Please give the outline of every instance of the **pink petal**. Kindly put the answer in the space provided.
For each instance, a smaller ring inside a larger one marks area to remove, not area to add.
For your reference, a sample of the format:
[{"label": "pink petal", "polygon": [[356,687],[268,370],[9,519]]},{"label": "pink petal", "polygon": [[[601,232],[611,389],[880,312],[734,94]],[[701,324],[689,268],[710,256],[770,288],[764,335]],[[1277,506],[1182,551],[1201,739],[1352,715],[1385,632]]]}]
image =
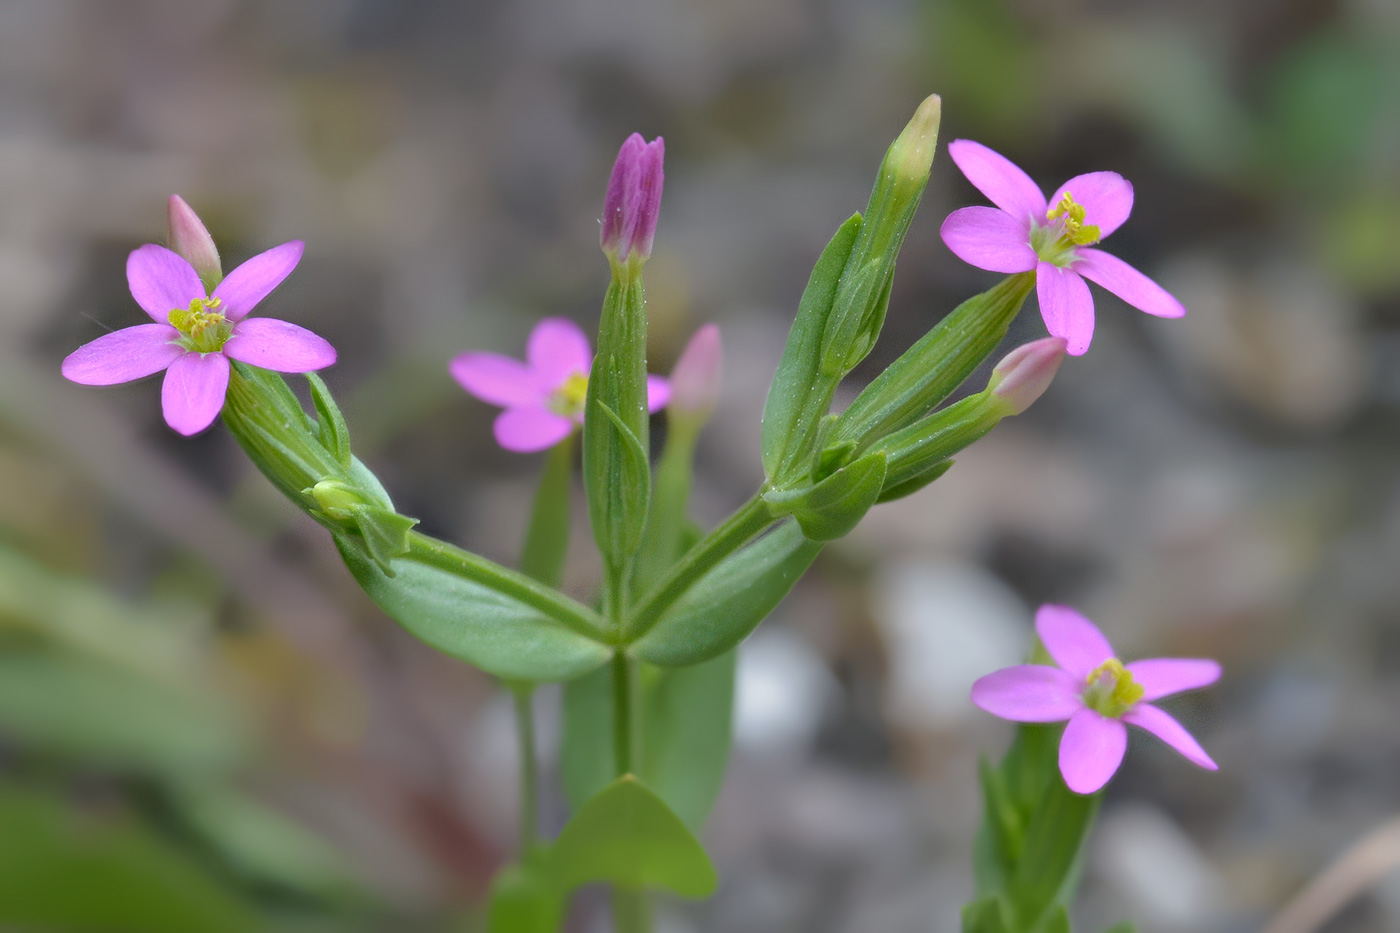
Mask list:
[{"label": "pink petal", "polygon": [[242,319],[294,270],[303,254],[305,244],[301,241],[290,241],[252,257],[230,272],[215,289],[213,295],[225,303],[218,310],[234,322]]},{"label": "pink petal", "polygon": [[215,420],[223,406],[230,373],[230,361],[221,353],[202,354],[186,352],[169,366],[162,387],[162,407],[167,425],[187,437],[205,429]]},{"label": "pink petal", "polygon": [[1207,686],[1217,681],[1221,675],[1221,667],[1218,662],[1208,659],[1191,659],[1160,658],[1135,661],[1126,665],[1134,680],[1144,688],[1145,692],[1141,699],[1145,701],[1152,701],[1175,693]]},{"label": "pink petal", "polygon": [[267,318],[248,318],[237,323],[222,351],[229,357],[248,364],[283,373],[302,373],[315,371],[332,365],[337,359],[335,348],[324,339],[310,331],[288,322]]},{"label": "pink petal", "polygon": [[961,259],[979,268],[998,272],[1011,273],[1028,271],[1036,266],[1037,257],[1029,242],[1029,235],[1025,226],[1011,215],[999,209],[983,207],[967,207],[955,211],[946,218],[940,230],[942,238],[951,251]]},{"label": "pink petal", "polygon": [[1052,658],[1081,684],[1094,669],[1114,656],[1112,646],[1097,627],[1074,609],[1063,605],[1045,604],[1037,610],[1035,620],[1036,633]]},{"label": "pink petal", "polygon": [[526,356],[529,366],[536,373],[541,385],[551,389],[560,386],[571,374],[589,375],[593,356],[588,337],[574,321],[564,318],[554,317],[541,320],[533,329],[528,339]]},{"label": "pink petal", "polygon": [[1095,710],[1082,709],[1071,718],[1065,729],[1059,748],[1059,766],[1067,786],[1076,793],[1091,794],[1100,790],[1117,771],[1125,754],[1127,742],[1127,730],[1121,721],[1104,717]]},{"label": "pink petal", "polygon": [[1051,207],[1058,204],[1066,192],[1070,192],[1076,202],[1085,207],[1085,223],[1100,227],[1100,238],[1106,238],[1123,224],[1131,213],[1134,195],[1132,185],[1117,172],[1101,171],[1076,176],[1065,183],[1053,194],[1049,202]]},{"label": "pink petal", "polygon": [[104,335],[79,348],[65,358],[61,368],[63,376],[73,382],[86,385],[111,385],[138,379],[163,370],[186,351],[177,344],[171,343],[180,336],[175,328],[167,324],[152,323],[130,327]]},{"label": "pink petal", "polygon": [[1131,305],[1147,313],[1164,318],[1177,318],[1186,315],[1185,307],[1161,286],[1122,260],[1098,249],[1079,248],[1073,268],[1076,272],[1107,289]]},{"label": "pink petal", "polygon": [[[970,140],[958,139],[949,144],[948,150],[955,163],[972,184],[997,206],[1024,225],[1031,220],[1042,221],[1047,211],[1047,204],[1041,191],[1025,172],[1005,157],[981,144]],[[993,270],[998,271],[1025,271],[1021,270]]]},{"label": "pink petal", "polygon": [[456,356],[449,365],[449,373],[468,392],[489,403],[506,407],[541,405],[548,393],[534,372],[520,361],[494,353],[482,351],[469,351]]},{"label": "pink petal", "polygon": [[496,418],[493,428],[497,442],[505,449],[515,452],[528,453],[547,449],[565,438],[574,430],[575,422],[541,407],[514,407],[505,410]]},{"label": "pink petal", "polygon": [[1054,722],[1066,720],[1084,708],[1080,693],[1082,683],[1072,675],[1058,668],[1045,665],[1020,665],[999,670],[978,679],[972,687],[971,698],[975,705],[996,716],[1018,722]]},{"label": "pink petal", "polygon": [[1042,316],[1050,334],[1066,339],[1066,353],[1076,356],[1083,355],[1091,343],[1094,326],[1094,311],[1092,299],[1087,286],[1076,272],[1041,261],[1037,267],[1037,292]]},{"label": "pink petal", "polygon": [[197,273],[189,263],[171,250],[155,244],[146,244],[133,251],[127,260],[127,274],[129,286],[133,297],[152,319],[161,324],[168,324],[169,312],[177,308],[187,308],[193,299],[206,297],[206,292]]},{"label": "pink petal", "polygon": [[1124,721],[1140,727],[1161,739],[1193,763],[1210,770],[1218,770],[1218,766],[1179,722],[1158,707],[1145,703],[1139,703],[1123,716]]},{"label": "pink petal", "polygon": [[654,413],[666,407],[670,400],[672,392],[670,381],[665,377],[658,375],[648,374],[646,378],[648,412]]}]

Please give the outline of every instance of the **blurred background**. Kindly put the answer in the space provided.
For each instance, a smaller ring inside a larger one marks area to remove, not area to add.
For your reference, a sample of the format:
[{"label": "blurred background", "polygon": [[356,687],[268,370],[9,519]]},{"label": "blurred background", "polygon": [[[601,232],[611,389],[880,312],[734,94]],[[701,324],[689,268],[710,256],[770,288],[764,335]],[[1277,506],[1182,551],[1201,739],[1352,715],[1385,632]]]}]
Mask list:
[{"label": "blurred background", "polygon": [[[265,308],[327,336],[341,356],[326,378],[342,402],[359,454],[427,531],[512,562],[539,460],[503,453],[490,440],[491,409],[461,393],[444,369],[452,354],[477,347],[518,355],[536,318],[565,314],[592,328],[607,276],[595,229],[608,167],[628,132],[666,137],[668,175],[657,249],[648,271],[652,369],[666,372],[694,327],[717,320],[728,352],[724,400],[701,445],[693,514],[710,524],[759,483],[760,405],[812,262],[837,223],[863,205],[883,151],[927,92],[944,95],[943,141],[973,136],[1022,164],[1047,192],[1077,172],[1114,168],[1136,184],[1136,210],[1109,248],[1168,286],[1192,312],[1184,321],[1152,320],[1097,289],[1098,329],[1089,355],[1067,362],[1046,398],[967,452],[947,477],[836,543],[742,652],[734,757],[706,838],[723,882],[709,903],[664,902],[664,931],[952,931],[972,890],[968,844],[979,818],[976,758],[1001,753],[1011,730],[967,702],[972,679],[1023,656],[1036,604],[1064,600],[1097,620],[1125,656],[1212,655],[1226,665],[1220,686],[1168,703],[1222,765],[1210,775],[1139,735],[1101,813],[1075,918],[1088,931],[1131,916],[1147,931],[1258,929],[1326,866],[1400,811],[1400,11],[1390,0],[710,0],[515,0],[511,3],[369,0],[8,0],[0,5],[0,912],[5,929],[184,931],[475,930],[488,878],[514,844],[514,755],[509,702],[489,678],[426,649],[369,605],[319,528],[278,497],[220,427],[185,441],[162,424],[156,379],[100,391],[62,382],[58,362],[81,343],[144,319],[125,288],[126,253],[164,237],[165,198],[178,191],[207,219],[228,267],[293,237],[307,241],[306,259]],[[899,268],[885,335],[848,394],[963,299],[998,278],[955,261],[936,233],[948,210],[982,200],[942,152]],[[1400,856],[1391,844],[1374,863],[1381,878],[1328,921],[1327,931],[1400,929]],[[568,587],[586,597],[597,572],[580,510]],[[557,734],[557,689],[538,701],[547,770]],[[570,929],[596,930],[605,898],[584,892]],[[557,830],[567,811],[551,777],[544,823]],[[1032,299],[1010,341],[1044,333]]]}]

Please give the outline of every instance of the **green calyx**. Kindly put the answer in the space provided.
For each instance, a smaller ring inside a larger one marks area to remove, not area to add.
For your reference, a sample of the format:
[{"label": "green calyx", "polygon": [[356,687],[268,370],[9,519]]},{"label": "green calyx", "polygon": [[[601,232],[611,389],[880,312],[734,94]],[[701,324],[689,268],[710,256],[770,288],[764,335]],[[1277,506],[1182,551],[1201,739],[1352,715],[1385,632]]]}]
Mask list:
[{"label": "green calyx", "polygon": [[1094,669],[1087,677],[1083,698],[1085,705],[1109,718],[1119,718],[1140,701],[1146,692],[1141,684],[1136,683],[1132,675],[1117,658],[1110,658]]},{"label": "green calyx", "polygon": [[178,342],[189,351],[201,353],[219,352],[230,337],[233,324],[220,312],[215,310],[223,304],[220,298],[194,298],[190,303],[189,308],[173,308],[168,315],[168,322],[182,334]]}]

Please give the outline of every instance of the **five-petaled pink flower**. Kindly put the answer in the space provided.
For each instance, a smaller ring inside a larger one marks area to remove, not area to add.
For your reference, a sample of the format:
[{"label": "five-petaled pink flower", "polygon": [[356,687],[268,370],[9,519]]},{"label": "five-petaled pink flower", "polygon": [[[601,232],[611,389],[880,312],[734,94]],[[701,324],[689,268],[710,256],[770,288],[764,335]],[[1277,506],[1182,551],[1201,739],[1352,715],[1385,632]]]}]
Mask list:
[{"label": "five-petaled pink flower", "polygon": [[325,339],[296,325],[270,318],[247,318],[248,314],[293,271],[303,253],[304,243],[293,240],[250,258],[224,278],[209,295],[194,267],[177,253],[152,243],[132,251],[127,262],[128,285],[135,300],[154,322],[111,332],[77,349],[62,362],[62,374],[71,381],[87,385],[114,385],[166,370],[162,391],[162,411],[169,426],[187,437],[206,429],[222,410],[230,373],[230,359],[285,373],[311,372],[332,365],[337,353]]},{"label": "five-petaled pink flower", "polygon": [[1069,789],[1086,795],[1100,790],[1117,770],[1127,749],[1126,723],[1148,730],[1200,767],[1215,770],[1217,765],[1178,721],[1149,701],[1214,683],[1221,675],[1221,667],[1215,660],[1158,658],[1124,664],[1116,658],[1109,642],[1095,625],[1070,607],[1044,604],[1036,613],[1036,633],[1058,667],[1030,664],[1002,669],[979,679],[972,687],[972,700],[977,706],[1002,718],[1020,722],[1045,723],[1068,720],[1059,749],[1059,767]]},{"label": "five-petaled pink flower", "polygon": [[984,270],[1009,273],[1036,271],[1037,293],[1042,315],[1050,334],[1066,338],[1068,354],[1078,356],[1088,351],[1094,328],[1093,300],[1083,279],[1088,278],[1146,313],[1171,318],[1184,316],[1186,309],[1161,286],[1120,259],[1091,246],[1114,232],[1130,216],[1134,189],[1119,173],[1103,171],[1076,176],[1061,186],[1047,202],[1041,190],[1021,168],[994,151],[972,140],[955,140],[948,150],[961,171],[996,207],[967,207],[952,212],[941,226],[941,238],[958,257]]},{"label": "five-petaled pink flower", "polygon": [[[494,423],[494,433],[498,443],[507,450],[524,453],[545,450],[567,437],[582,420],[593,353],[587,336],[572,320],[548,317],[537,324],[528,338],[525,362],[491,352],[469,351],[456,356],[448,366],[451,374],[467,391],[486,402],[504,407]],[[669,382],[661,376],[647,376],[648,410],[654,412],[666,406],[670,396]]]}]

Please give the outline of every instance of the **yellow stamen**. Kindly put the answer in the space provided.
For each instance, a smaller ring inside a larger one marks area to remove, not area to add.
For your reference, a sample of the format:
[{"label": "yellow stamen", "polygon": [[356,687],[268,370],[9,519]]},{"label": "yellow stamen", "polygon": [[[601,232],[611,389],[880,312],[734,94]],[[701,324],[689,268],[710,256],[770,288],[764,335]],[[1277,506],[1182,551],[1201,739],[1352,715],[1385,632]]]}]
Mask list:
[{"label": "yellow stamen", "polygon": [[1064,237],[1074,245],[1083,246],[1095,244],[1101,239],[1100,226],[1085,224],[1086,208],[1075,201],[1071,192],[1066,191],[1062,198],[1047,214],[1047,219],[1052,221],[1063,217]]},{"label": "yellow stamen", "polygon": [[556,413],[566,416],[573,416],[582,412],[585,404],[588,384],[588,376],[583,373],[576,372],[569,375],[564,382],[552,394],[550,400],[550,406]]},{"label": "yellow stamen", "polygon": [[1085,680],[1086,686],[1083,696],[1086,705],[1106,716],[1118,717],[1132,708],[1145,695],[1145,687],[1135,682],[1132,675],[1117,658],[1110,658],[1091,671]]},{"label": "yellow stamen", "polygon": [[173,308],[168,315],[168,320],[183,336],[183,343],[191,350],[198,352],[217,352],[230,336],[232,326],[223,313],[213,310],[223,305],[220,298],[195,298],[190,303],[189,308]]}]

